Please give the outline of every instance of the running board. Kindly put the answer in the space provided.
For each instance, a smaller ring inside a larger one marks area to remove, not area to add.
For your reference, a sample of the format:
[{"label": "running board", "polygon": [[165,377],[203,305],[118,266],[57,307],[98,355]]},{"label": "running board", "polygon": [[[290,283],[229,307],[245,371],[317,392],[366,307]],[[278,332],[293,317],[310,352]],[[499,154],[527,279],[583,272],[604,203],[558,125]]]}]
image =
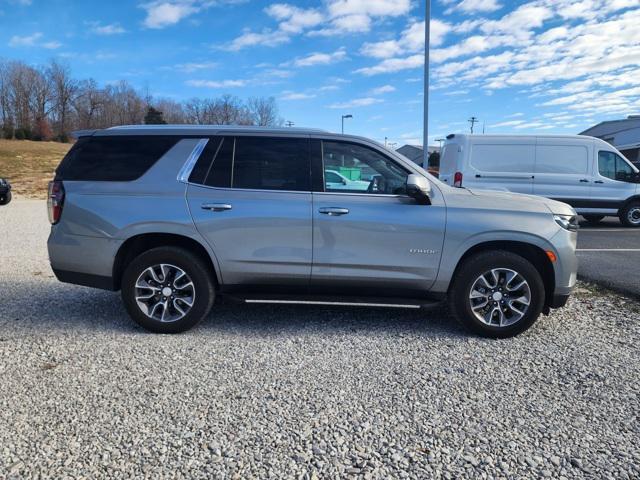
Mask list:
[{"label": "running board", "polygon": [[232,301],[251,304],[270,304],[293,305],[314,305],[337,306],[350,306],[376,308],[401,308],[410,309],[433,308],[443,305],[444,301],[431,299],[417,298],[390,298],[368,297],[342,297],[334,296],[330,297],[308,296],[304,295],[296,296],[268,295],[264,294],[246,295],[233,295],[225,294],[225,298]]}]

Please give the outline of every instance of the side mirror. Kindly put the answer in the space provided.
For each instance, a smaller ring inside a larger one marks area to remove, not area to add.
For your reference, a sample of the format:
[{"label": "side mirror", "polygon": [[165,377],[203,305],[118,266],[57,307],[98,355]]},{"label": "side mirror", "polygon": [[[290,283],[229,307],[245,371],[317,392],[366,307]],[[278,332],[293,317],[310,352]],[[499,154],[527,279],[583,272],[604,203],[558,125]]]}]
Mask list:
[{"label": "side mirror", "polygon": [[406,187],[407,195],[413,198],[418,202],[422,204],[431,204],[431,199],[432,191],[430,183],[427,178],[416,174],[410,174],[407,178]]}]

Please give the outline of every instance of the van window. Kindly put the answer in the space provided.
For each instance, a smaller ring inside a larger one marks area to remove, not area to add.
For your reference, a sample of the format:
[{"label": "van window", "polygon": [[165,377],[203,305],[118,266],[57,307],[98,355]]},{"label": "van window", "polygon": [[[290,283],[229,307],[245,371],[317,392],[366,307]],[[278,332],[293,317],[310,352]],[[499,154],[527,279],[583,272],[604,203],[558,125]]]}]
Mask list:
[{"label": "van window", "polygon": [[71,181],[132,181],[137,179],[145,173],[171,148],[176,144],[179,138],[175,137],[153,136],[93,136],[81,139],[65,157],[56,172],[57,179]]},{"label": "van window", "polygon": [[613,152],[607,151],[599,151],[598,156],[598,170],[600,175],[613,180],[630,182],[634,180],[636,174],[630,164],[618,155]]},{"label": "van window", "polygon": [[[325,192],[388,194],[400,195],[406,193],[406,181],[408,172],[391,159],[370,148],[347,142],[341,142],[323,141],[323,158],[325,177]],[[339,182],[331,182],[331,175],[340,178],[335,172],[345,177]]]},{"label": "van window", "polygon": [[296,138],[244,137],[236,137],[235,154],[232,175],[232,188],[253,189],[299,191],[311,191],[311,182],[309,144],[308,139]]},{"label": "van window", "polygon": [[536,148],[536,154],[535,173],[542,173],[569,174],[581,174],[583,175],[588,173],[588,150],[586,146],[576,145],[538,145]]},{"label": "van window", "polygon": [[476,144],[471,146],[470,157],[471,155],[470,165],[483,172],[498,173],[534,173],[535,151],[534,145],[528,145],[516,144],[512,145],[488,144]]}]

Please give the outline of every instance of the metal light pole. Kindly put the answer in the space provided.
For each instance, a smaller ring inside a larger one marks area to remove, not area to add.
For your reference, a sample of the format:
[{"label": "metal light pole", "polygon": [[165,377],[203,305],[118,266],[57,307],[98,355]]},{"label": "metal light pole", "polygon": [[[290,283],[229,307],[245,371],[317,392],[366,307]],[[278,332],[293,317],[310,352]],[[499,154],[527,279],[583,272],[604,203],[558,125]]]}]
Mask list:
[{"label": "metal light pole", "polygon": [[353,115],[349,114],[345,115],[342,115],[341,120],[342,122],[341,133],[344,134],[344,121],[345,119],[349,119],[353,118]]},{"label": "metal light pole", "polygon": [[429,57],[430,35],[431,0],[425,0],[425,48],[424,71],[424,108],[423,131],[423,165],[428,165],[428,128],[429,114],[428,110],[429,104]]}]

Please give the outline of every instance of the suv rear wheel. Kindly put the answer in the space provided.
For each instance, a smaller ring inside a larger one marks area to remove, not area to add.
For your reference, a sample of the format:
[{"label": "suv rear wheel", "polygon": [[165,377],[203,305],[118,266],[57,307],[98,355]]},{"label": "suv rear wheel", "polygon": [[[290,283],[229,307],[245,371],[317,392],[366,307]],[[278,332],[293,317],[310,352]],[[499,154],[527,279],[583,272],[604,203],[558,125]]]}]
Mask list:
[{"label": "suv rear wheel", "polygon": [[514,336],[528,329],[538,318],[545,303],[545,290],[541,276],[537,270],[528,260],[514,253],[503,251],[488,251],[476,254],[465,260],[454,276],[449,296],[450,309],[456,319],[466,327],[483,336],[501,338]]},{"label": "suv rear wheel", "polygon": [[619,215],[620,220],[623,225],[629,227],[633,227],[637,228],[640,227],[640,201],[633,201],[621,208]]},{"label": "suv rear wheel", "polygon": [[215,291],[210,272],[202,260],[187,250],[175,247],[158,247],[145,252],[136,257],[125,270],[122,280],[122,297],[126,308],[131,317],[140,325],[146,329],[158,333],[178,333],[188,330],[204,318],[210,311],[215,298]]}]

